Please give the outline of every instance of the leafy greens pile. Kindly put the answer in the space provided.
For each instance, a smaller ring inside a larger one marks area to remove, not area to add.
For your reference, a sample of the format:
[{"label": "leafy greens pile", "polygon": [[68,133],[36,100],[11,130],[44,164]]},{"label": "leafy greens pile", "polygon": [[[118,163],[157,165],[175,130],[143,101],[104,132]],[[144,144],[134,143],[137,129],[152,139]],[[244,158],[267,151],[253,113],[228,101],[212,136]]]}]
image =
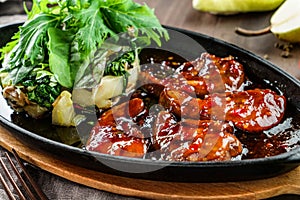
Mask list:
[{"label": "leafy greens pile", "polygon": [[2,60],[9,55],[9,59],[3,66],[1,73],[6,73],[9,75],[2,81],[2,85],[21,85],[27,87],[29,100],[37,103],[42,106],[49,108],[62,89],[67,89],[72,90],[77,73],[79,73],[81,64],[89,57],[91,53],[101,46],[107,38],[122,32],[133,31],[140,32],[160,45],[160,38],[168,39],[168,32],[161,26],[152,9],[145,5],[138,4],[131,0],[33,0],[33,5],[30,11],[26,10],[28,15],[28,20],[20,27],[18,32],[13,36],[12,41],[0,50]]}]

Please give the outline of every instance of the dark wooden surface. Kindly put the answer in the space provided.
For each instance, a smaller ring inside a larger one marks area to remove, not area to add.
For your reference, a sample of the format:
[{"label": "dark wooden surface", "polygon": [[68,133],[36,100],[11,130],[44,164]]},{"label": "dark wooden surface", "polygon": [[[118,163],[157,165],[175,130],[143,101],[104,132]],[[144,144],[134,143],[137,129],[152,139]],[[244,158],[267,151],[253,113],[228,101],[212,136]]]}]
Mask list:
[{"label": "dark wooden surface", "polygon": [[[218,16],[197,11],[192,8],[192,0],[135,0],[141,3],[145,2],[151,7],[155,9],[155,12],[162,24],[186,29],[205,34],[215,37],[239,46],[260,56],[267,59],[300,80],[300,45],[293,45],[290,58],[282,58],[280,49],[274,47],[275,43],[285,43],[278,40],[274,35],[270,34],[263,36],[249,38],[234,34],[234,29],[238,26],[253,29],[257,29],[262,28],[268,25],[272,12],[260,13],[251,13],[226,16]],[[87,199],[91,200],[98,199],[134,199],[136,198],[126,197],[103,191],[97,190],[81,185],[74,183],[35,167],[29,164],[27,167],[34,177],[42,187],[50,199]],[[0,26],[2,25],[25,20],[25,16],[19,15],[10,15],[8,16],[0,16]],[[283,195],[272,199],[299,199],[299,196],[289,195]],[[0,188],[0,199],[6,199],[4,191]],[[0,3],[0,15],[3,15],[4,5]],[[0,147],[0,155],[3,156],[4,149]]]}]

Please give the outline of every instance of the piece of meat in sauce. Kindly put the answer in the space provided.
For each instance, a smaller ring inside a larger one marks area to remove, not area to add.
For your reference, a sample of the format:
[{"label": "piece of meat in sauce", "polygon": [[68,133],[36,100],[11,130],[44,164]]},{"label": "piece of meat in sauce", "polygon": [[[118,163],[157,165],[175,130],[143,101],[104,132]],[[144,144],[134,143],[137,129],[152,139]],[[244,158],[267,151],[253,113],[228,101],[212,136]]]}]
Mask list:
[{"label": "piece of meat in sauce", "polygon": [[250,132],[258,132],[269,129],[275,126],[282,121],[285,113],[286,107],[286,98],[282,95],[278,95],[273,91],[269,89],[254,89],[230,94],[226,98],[226,108],[225,112],[226,116],[226,120],[234,122],[235,126],[240,129]]},{"label": "piece of meat in sauce", "polygon": [[129,101],[113,107],[109,110],[103,113],[99,119],[96,125],[92,129],[88,141],[86,145],[87,150],[100,152],[101,153],[119,156],[142,158],[147,151],[148,146],[143,134],[140,130],[138,123],[137,118],[142,112],[143,114],[145,108],[142,99],[136,98]]},{"label": "piece of meat in sauce", "polygon": [[140,76],[140,82],[148,92],[152,92],[154,95],[158,96],[164,87],[176,87],[183,91],[195,96],[201,97],[210,93],[218,93],[228,91],[238,91],[246,80],[243,66],[232,57],[231,56],[222,58],[207,53],[203,53],[200,58],[193,61],[184,63],[176,69],[171,68],[166,65],[147,65],[143,69]]},{"label": "piece of meat in sauce", "polygon": [[191,62],[187,62],[185,63],[177,69],[187,80],[188,84],[194,86],[197,96],[202,96],[211,93],[218,93],[232,91],[238,91],[246,80],[243,65],[235,60],[232,56],[221,58],[211,54],[207,53],[203,53],[199,58]]},{"label": "piece of meat in sauce", "polygon": [[197,120],[187,119],[177,123],[175,116],[166,111],[162,111],[158,116],[155,124],[153,136],[154,145],[158,152],[156,152],[158,159],[162,160],[177,161],[219,161],[228,160],[241,154],[242,152],[242,145],[238,139],[233,134],[233,128],[228,123],[223,124],[219,121],[203,120]]},{"label": "piece of meat in sauce", "polygon": [[284,96],[278,95],[273,91],[269,89],[256,89],[231,93],[217,94],[208,95],[205,99],[193,98],[187,94],[165,88],[161,94],[159,101],[166,109],[174,113],[178,117],[198,119],[208,119],[229,121],[233,122],[236,127],[244,131],[251,132],[259,132],[270,129],[280,123],[284,115],[286,106],[286,100]]}]

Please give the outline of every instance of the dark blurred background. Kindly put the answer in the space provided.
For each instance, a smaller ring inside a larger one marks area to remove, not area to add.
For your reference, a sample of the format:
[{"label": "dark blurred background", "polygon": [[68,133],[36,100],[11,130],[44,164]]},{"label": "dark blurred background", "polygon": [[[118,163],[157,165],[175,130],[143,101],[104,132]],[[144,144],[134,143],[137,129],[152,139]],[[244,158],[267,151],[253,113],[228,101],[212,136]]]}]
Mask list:
[{"label": "dark blurred background", "polygon": [[32,3],[31,2],[30,0],[24,0],[26,1],[20,0],[0,0],[0,16],[7,15],[24,14],[24,2],[28,8],[30,8]]}]

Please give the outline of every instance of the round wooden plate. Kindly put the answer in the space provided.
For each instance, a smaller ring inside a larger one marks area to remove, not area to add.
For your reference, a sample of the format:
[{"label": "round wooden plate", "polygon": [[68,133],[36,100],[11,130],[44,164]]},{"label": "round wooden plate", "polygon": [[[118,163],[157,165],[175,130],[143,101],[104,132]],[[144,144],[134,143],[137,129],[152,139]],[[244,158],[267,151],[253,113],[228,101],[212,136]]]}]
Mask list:
[{"label": "round wooden plate", "polygon": [[88,186],[93,188],[123,195],[156,199],[168,199],[172,198],[181,199],[202,199],[200,200],[213,199],[260,199],[272,197],[283,194],[296,194],[300,195],[300,167],[288,173],[272,178],[260,180],[239,182],[213,183],[189,183],[163,182],[135,179],[120,177],[86,169],[63,162],[49,153],[38,151],[23,144],[18,140],[7,130],[0,125],[0,145],[8,150],[15,149],[22,159],[44,170],[74,182]]}]

